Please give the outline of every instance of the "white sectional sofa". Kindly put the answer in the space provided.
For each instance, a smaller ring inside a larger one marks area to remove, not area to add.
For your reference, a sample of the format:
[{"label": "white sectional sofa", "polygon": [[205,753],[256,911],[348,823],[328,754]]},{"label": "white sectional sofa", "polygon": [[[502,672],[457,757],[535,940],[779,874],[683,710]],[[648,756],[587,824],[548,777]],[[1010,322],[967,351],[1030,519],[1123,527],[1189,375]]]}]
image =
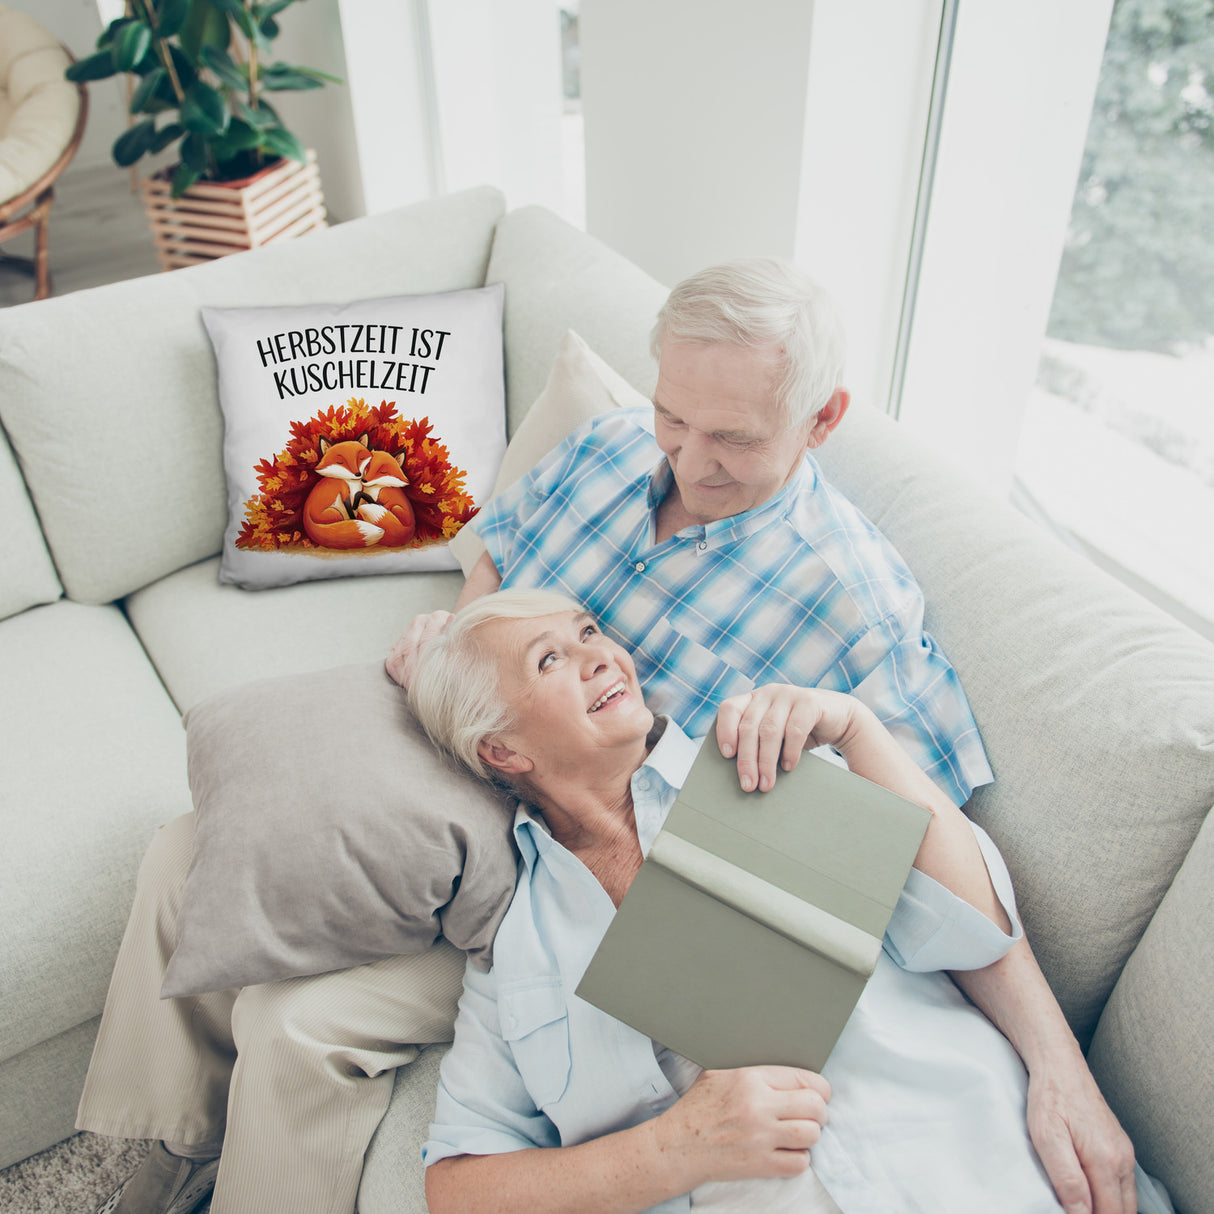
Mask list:
[{"label": "white sectional sofa", "polygon": [[[571,327],[626,378],[647,393],[655,378],[646,335],[666,290],[622,258],[537,207],[505,214],[500,194],[485,188],[360,220],[261,252],[0,311],[0,515],[4,516],[0,602],[0,827],[7,859],[0,906],[0,1167],[68,1136],[139,862],[154,826],[190,809],[180,713],[211,693],[259,677],[380,658],[413,613],[452,604],[461,582],[458,572],[346,578],[249,593],[216,580],[226,506],[214,364],[198,307],[340,301],[504,283],[508,416],[511,432],[541,389],[562,334]],[[1167,1184],[1182,1214],[1214,1211],[1214,822],[1214,647],[1091,568],[861,404],[820,452],[825,472],[893,539],[924,586],[929,627],[950,655],[965,684],[998,778],[968,808],[1004,848],[1038,957],[1144,1165]],[[371,1149],[359,1200],[363,1212],[424,1210],[418,1156],[442,1046],[399,1073],[393,1103]]]}]

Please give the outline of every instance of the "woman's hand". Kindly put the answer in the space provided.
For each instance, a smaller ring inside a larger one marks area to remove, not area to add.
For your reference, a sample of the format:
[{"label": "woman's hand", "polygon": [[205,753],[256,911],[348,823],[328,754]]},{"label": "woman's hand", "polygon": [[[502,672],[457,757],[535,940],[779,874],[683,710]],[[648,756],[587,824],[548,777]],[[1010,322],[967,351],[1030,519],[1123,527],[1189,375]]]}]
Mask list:
[{"label": "woman's hand", "polygon": [[656,1119],[654,1127],[660,1152],[678,1168],[684,1168],[689,1189],[702,1182],[768,1177],[792,1177],[805,1171],[809,1164],[809,1151],[820,1139],[831,1093],[829,1083],[815,1072],[784,1066],[759,1066],[735,1069],[703,1072],[682,1098]]},{"label": "woman's hand", "polygon": [[419,649],[429,640],[443,631],[452,617],[452,613],[444,610],[437,611],[417,616],[393,646],[385,662],[386,671],[398,684],[407,689],[412,678]]},{"label": "woman's hand", "polygon": [[738,774],[743,791],[767,791],[773,788],[778,767],[790,772],[797,765],[803,750],[822,745],[844,746],[857,724],[858,715],[868,711],[858,701],[844,693],[779,684],[770,684],[724,701],[717,716],[717,742],[724,757],[737,756]]}]

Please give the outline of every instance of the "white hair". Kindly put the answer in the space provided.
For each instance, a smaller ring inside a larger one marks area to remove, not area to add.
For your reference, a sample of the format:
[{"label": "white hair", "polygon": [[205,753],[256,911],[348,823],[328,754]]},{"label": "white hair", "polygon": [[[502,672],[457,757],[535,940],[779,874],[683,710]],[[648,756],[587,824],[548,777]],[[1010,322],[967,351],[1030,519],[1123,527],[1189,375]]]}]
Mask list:
[{"label": "white hair", "polygon": [[739,345],[755,349],[776,348],[777,402],[789,426],[799,426],[814,417],[842,384],[846,347],[842,323],[830,295],[812,279],[790,264],[773,259],[749,259],[705,268],[675,286],[659,313],[651,335],[651,353],[658,359],[665,341]]},{"label": "white hair", "polygon": [[483,779],[496,780],[498,775],[482,761],[478,751],[480,743],[512,727],[515,714],[500,693],[498,668],[476,636],[479,630],[495,620],[534,618],[583,609],[578,603],[554,591],[539,589],[514,589],[495,592],[473,601],[455,614],[443,631],[420,648],[408,691],[409,705],[432,742]]}]

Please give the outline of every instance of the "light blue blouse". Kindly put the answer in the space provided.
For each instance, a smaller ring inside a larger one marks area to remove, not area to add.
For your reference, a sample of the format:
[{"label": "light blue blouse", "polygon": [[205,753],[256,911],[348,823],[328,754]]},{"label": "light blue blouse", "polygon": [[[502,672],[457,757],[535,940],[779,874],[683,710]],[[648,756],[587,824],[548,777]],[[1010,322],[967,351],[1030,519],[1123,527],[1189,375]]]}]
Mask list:
[{"label": "light blue blouse", "polygon": [[[991,1209],[1026,1214],[1060,1210],[1027,1136],[1025,1113],[1026,1074],[1016,1051],[940,970],[981,968],[1000,958],[1021,934],[1010,879],[993,841],[973,827],[998,896],[1015,928],[1012,936],[925,874],[913,869],[890,923],[879,965],[823,1072],[833,1086],[828,1125],[812,1154],[813,1170],[845,1214]],[[487,975],[468,965],[453,1046],[443,1063],[436,1115],[422,1156],[427,1165],[449,1156],[576,1144],[654,1118],[677,1099],[648,1038],[576,997],[574,991],[615,911],[610,898],[585,866],[552,838],[541,821],[521,808],[514,828],[521,855],[517,892],[496,938],[494,967]],[[672,805],[699,747],[670,722],[632,783],[638,835],[646,853]],[[692,1204],[686,1194],[653,1209],[686,1212]]]}]

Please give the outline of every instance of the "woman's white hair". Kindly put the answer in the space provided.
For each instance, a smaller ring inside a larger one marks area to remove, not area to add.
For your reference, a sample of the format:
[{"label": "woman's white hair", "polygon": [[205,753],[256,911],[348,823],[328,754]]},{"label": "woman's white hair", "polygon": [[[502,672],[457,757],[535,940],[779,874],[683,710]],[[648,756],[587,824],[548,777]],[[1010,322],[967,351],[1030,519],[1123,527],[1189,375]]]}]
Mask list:
[{"label": "woman's white hair", "polygon": [[814,417],[842,384],[846,350],[844,330],[831,296],[816,282],[790,264],[773,259],[749,259],[705,268],[675,286],[659,313],[651,337],[651,352],[658,359],[665,341],[739,345],[757,349],[776,347],[777,401],[789,426],[799,426]]},{"label": "woman's white hair", "polygon": [[578,603],[554,591],[538,589],[502,590],[473,601],[455,614],[441,633],[420,648],[408,690],[409,705],[432,742],[479,776],[492,781],[499,777],[480,759],[478,744],[512,727],[514,714],[500,693],[498,668],[478,639],[479,629],[496,620],[534,618],[583,609]]}]

